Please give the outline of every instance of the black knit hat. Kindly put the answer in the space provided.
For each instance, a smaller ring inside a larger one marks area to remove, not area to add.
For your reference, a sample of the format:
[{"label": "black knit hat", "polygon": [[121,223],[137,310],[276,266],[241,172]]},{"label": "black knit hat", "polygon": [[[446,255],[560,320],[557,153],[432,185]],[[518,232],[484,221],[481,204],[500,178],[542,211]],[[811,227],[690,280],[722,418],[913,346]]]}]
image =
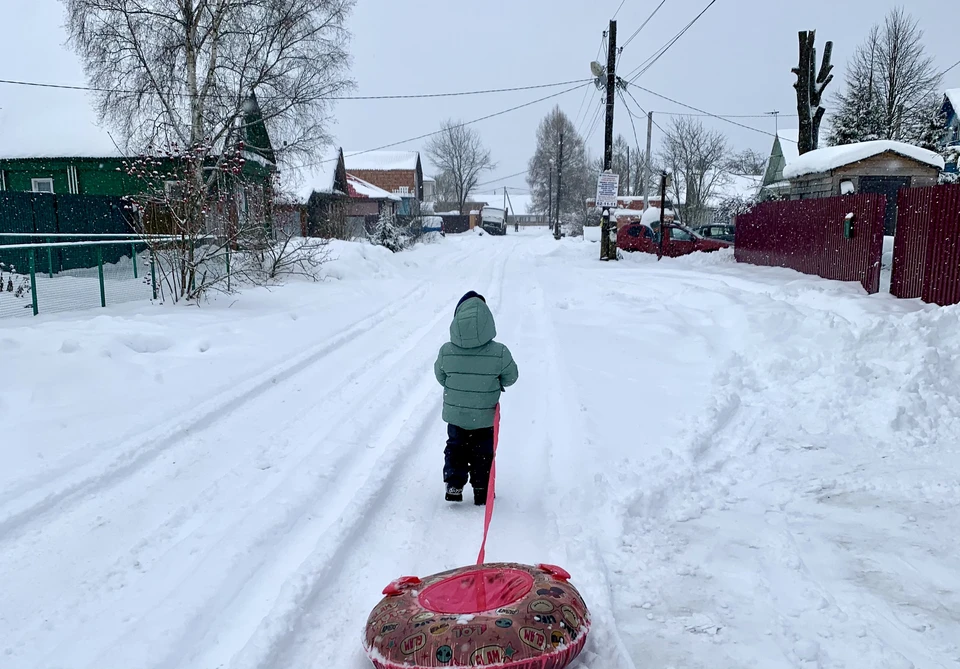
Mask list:
[{"label": "black knit hat", "polygon": [[478,293],[474,291],[469,291],[461,298],[456,307],[455,312],[463,303],[472,298],[480,298],[485,304],[486,302],[484,297]]}]

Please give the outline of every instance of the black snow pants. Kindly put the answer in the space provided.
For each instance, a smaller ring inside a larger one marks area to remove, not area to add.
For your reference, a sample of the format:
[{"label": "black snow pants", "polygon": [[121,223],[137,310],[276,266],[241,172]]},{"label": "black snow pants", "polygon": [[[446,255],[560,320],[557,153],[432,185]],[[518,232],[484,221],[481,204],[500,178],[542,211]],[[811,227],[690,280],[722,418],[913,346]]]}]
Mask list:
[{"label": "black snow pants", "polygon": [[463,488],[469,480],[473,488],[487,489],[490,471],[494,455],[494,431],[493,427],[474,430],[466,430],[451,424],[448,427],[448,438],[445,450],[444,482],[455,487]]}]

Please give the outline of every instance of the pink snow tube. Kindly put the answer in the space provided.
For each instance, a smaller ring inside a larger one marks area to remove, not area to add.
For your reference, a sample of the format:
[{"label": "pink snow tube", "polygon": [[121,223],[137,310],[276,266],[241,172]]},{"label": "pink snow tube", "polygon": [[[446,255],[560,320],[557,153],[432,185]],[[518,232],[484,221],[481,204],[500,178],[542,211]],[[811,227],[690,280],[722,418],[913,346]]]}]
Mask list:
[{"label": "pink snow tube", "polygon": [[570,575],[561,568],[550,565],[531,566],[511,563],[496,563],[461,568],[421,579],[414,577],[399,578],[383,590],[385,597],[370,614],[365,630],[364,647],[376,669],[416,669],[420,668],[505,666],[511,669],[561,669],[574,660],[584,648],[590,626],[589,612],[579,592],[569,583]]}]

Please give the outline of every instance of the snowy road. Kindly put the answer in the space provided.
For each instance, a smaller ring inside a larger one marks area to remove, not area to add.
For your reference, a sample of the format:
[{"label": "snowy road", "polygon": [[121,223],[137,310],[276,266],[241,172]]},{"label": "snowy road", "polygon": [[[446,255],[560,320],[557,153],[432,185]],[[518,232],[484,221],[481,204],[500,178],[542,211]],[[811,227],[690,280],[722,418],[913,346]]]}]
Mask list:
[{"label": "snowy road", "polygon": [[632,256],[612,266],[595,262],[596,246],[533,232],[500,238],[466,236],[394,256],[346,244],[328,282],[255,292],[199,309],[128,307],[0,325],[3,379],[0,404],[5,469],[0,476],[0,666],[95,668],[226,667],[240,669],[367,667],[359,642],[362,625],[385,583],[402,574],[427,574],[475,561],[483,510],[444,503],[440,478],[444,432],[432,364],[459,296],[470,288],[484,293],[520,366],[521,381],[504,396],[496,513],[487,558],[562,564],[572,572],[597,623],[579,669],[632,669],[636,667],[959,667],[960,654],[960,311],[862,295],[857,288],[778,270],[743,267],[720,255],[667,261]]}]

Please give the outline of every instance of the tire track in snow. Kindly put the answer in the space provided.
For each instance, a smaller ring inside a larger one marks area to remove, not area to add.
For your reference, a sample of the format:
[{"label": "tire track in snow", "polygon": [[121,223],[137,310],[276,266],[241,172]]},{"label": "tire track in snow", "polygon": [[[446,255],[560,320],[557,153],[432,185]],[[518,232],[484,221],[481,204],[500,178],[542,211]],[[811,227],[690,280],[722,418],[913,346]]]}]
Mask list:
[{"label": "tire track in snow", "polygon": [[[144,615],[137,621],[123,621],[107,600],[97,618],[117,617],[111,628],[132,630],[126,643],[114,643],[121,648],[140,641],[138,629],[161,627],[164,620],[184,619],[185,636],[170,646],[178,650],[157,666],[182,666],[181,653],[190,651],[214,624],[222,628],[222,617],[212,618],[207,610],[230,611],[251,582],[271,582],[260,573],[271,569],[278,554],[282,562],[296,559],[302,535],[317,536],[332,522],[331,513],[317,500],[334,499],[357,477],[350,473],[365,466],[373,449],[364,442],[375,442],[373,426],[391,415],[391,407],[403,400],[407,379],[402,376],[386,387],[381,383],[384,376],[391,378],[410,364],[410,353],[423,349],[424,342],[435,339],[436,330],[447,318],[447,301],[437,307],[437,317],[363,363],[360,374],[344,372],[344,380],[325,395],[312,400],[324,410],[365,417],[361,425],[330,421],[327,428],[311,434],[312,424],[306,420],[290,434],[289,422],[280,415],[272,415],[266,432],[256,435],[257,443],[284,442],[256,457],[266,462],[279,461],[287,474],[264,487],[254,482],[242,509],[230,508],[238,486],[251,476],[252,460],[237,451],[231,456],[240,462],[202,491],[199,498],[188,496],[189,501],[132,550],[119,558],[115,568],[119,572],[134,559],[152,573],[166,573],[168,579],[179,577],[178,585],[166,592],[137,594]],[[200,608],[195,619],[176,593],[205,593],[215,603]],[[187,554],[194,555],[187,572],[177,576],[187,565],[163,566],[168,559]],[[300,459],[284,462],[291,444],[297,444],[293,453]],[[357,446],[337,449],[332,454],[327,452],[329,444]],[[91,584],[91,596],[97,596],[97,583]],[[182,448],[190,452],[198,450],[185,443]],[[191,463],[181,463],[187,471],[195,468]],[[318,482],[314,472],[326,472]],[[75,634],[84,633],[77,623]],[[123,597],[131,598],[129,586]],[[201,468],[205,452],[196,466]],[[164,543],[171,538],[178,540],[172,544]],[[219,505],[212,502],[222,496]]]},{"label": "tire track in snow", "polygon": [[417,301],[429,290],[429,282],[426,282],[401,301],[362,319],[343,329],[326,341],[303,354],[260,373],[240,384],[240,390],[231,393],[227,399],[216,397],[203,403],[200,407],[154,431],[152,435],[107,464],[91,466],[99,471],[64,485],[62,481],[55,480],[25,494],[21,487],[5,496],[10,500],[0,522],[0,542],[17,538],[28,524],[41,518],[44,514],[53,510],[62,514],[65,505],[75,503],[95,492],[118,483],[158,457],[166,450],[183,439],[214,427],[261,395],[302,374],[313,365],[360,336],[388,323],[390,318]]},{"label": "tire track in snow", "polygon": [[[317,559],[313,556],[298,572],[295,586],[287,586],[288,595],[261,624],[254,635],[228,666],[232,669],[278,669],[293,666],[367,666],[368,662],[360,650],[360,638],[369,608],[362,596],[369,595],[379,600],[378,591],[397,575],[398,563],[410,565],[405,571],[418,571],[411,558],[431,539],[418,524],[423,509],[439,507],[436,500],[442,488],[434,492],[427,480],[434,480],[441,451],[431,448],[415,449],[432,432],[442,431],[437,421],[442,402],[431,371],[421,387],[425,392],[422,407],[424,418],[415,424],[412,438],[399,441],[398,452],[383,455],[391,462],[385,474],[373,474],[354,499],[346,505],[344,526]],[[486,295],[492,300],[502,293],[504,270],[514,243],[498,252]],[[359,584],[372,585],[371,592],[362,594],[343,590]],[[353,661],[346,660],[342,648],[345,643],[354,650]],[[399,537],[401,545],[393,546],[386,558],[378,554]],[[371,575],[378,571],[383,574],[383,583],[371,580]],[[406,501],[410,510],[404,518],[401,509]],[[472,537],[465,545],[472,551],[476,543]],[[392,478],[395,484],[385,491],[384,483]],[[330,661],[320,659],[330,655]]]},{"label": "tire track in snow", "polygon": [[[593,624],[587,647],[577,663],[584,669],[637,669],[618,628],[613,599],[614,588],[610,569],[595,533],[602,530],[604,523],[594,522],[587,516],[582,519],[593,528],[555,516],[559,533],[565,542],[570,562],[568,569],[574,576],[575,582],[589,605]],[[542,281],[538,286],[542,308],[539,313],[546,351],[546,386],[552,390],[554,401],[548,427],[551,443],[558,446],[563,454],[581,453],[588,440],[580,405],[570,400],[567,391],[576,388],[574,380],[561,366],[559,337],[548,311],[549,305]],[[585,510],[598,503],[597,496],[603,494],[602,483],[586,478],[594,468],[581,463],[559,462],[552,468],[555,473],[573,473],[569,481],[556,480],[557,494],[567,493],[573,498],[566,505]]]}]

